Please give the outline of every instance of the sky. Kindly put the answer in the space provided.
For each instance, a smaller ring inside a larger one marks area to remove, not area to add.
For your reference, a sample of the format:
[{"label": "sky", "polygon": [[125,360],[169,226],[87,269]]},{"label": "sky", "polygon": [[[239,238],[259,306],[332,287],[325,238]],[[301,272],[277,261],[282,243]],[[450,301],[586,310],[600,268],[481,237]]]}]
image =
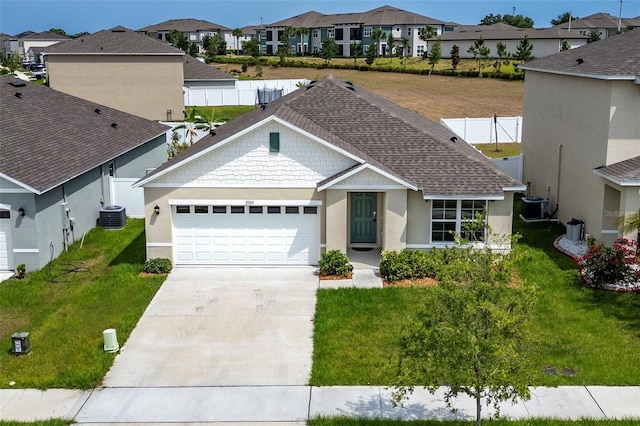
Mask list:
[{"label": "sky", "polygon": [[[54,28],[60,28],[71,34],[85,31],[91,33],[121,25],[134,30],[171,19],[186,18],[202,19],[231,28],[271,23],[312,10],[326,14],[354,12],[363,12],[386,4],[392,6],[436,19],[464,24],[477,24],[488,14],[520,14],[533,18],[536,27],[550,27],[550,20],[569,10],[575,16],[582,17],[599,12],[605,12],[618,17],[621,0],[555,0],[551,1],[545,0],[416,0],[410,1],[378,0],[337,0],[309,1],[293,0],[286,1],[274,0],[122,0],[0,0],[0,32],[12,35],[28,30],[39,32]],[[640,0],[622,0],[622,16],[628,18],[640,16]]]}]

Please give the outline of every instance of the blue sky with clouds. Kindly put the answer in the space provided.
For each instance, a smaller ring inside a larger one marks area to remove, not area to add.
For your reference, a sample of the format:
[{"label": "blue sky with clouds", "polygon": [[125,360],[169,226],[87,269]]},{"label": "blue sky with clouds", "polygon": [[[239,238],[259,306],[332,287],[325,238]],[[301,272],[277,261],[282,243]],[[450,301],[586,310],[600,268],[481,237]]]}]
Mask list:
[{"label": "blue sky with clouds", "polygon": [[[549,21],[567,10],[580,17],[603,11],[618,17],[620,0],[602,0],[598,1],[584,0],[551,1],[543,0],[450,0],[446,1],[438,0],[403,1],[381,0],[377,1],[363,0],[284,1],[276,0],[132,0],[0,0],[0,32],[12,35],[28,30],[40,32],[52,28],[61,28],[71,34],[83,31],[94,32],[120,25],[134,29],[176,18],[193,18],[202,19],[232,28],[273,22],[312,10],[327,14],[366,11],[386,4],[440,20],[457,22],[463,24],[477,24],[486,14],[511,14],[515,7],[515,13],[531,17],[537,27],[550,26]],[[640,0],[623,0],[622,17],[640,17]]]}]

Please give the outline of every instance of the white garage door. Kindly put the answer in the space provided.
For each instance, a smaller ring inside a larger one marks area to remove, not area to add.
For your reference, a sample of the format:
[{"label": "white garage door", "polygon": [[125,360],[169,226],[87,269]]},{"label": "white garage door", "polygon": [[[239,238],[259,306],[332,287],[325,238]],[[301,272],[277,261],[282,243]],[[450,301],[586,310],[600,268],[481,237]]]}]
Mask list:
[{"label": "white garage door", "polygon": [[319,215],[317,206],[219,205],[173,205],[174,249],[174,264],[316,264],[319,256]]},{"label": "white garage door", "polygon": [[10,216],[10,211],[7,209],[0,209],[0,270],[5,271],[13,269],[12,248],[12,240],[11,242],[12,230]]}]

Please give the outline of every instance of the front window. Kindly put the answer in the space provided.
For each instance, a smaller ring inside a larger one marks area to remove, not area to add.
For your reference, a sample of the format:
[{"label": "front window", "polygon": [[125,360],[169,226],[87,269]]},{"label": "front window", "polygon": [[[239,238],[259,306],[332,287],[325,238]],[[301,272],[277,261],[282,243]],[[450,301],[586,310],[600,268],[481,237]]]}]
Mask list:
[{"label": "front window", "polygon": [[432,206],[431,243],[447,243],[455,241],[455,233],[461,234],[462,238],[471,241],[485,241],[485,230],[484,225],[478,229],[470,226],[475,218],[477,214],[484,214],[486,206],[486,201],[482,200],[433,200]]},{"label": "front window", "polygon": [[313,29],[312,33],[312,37],[314,38],[318,38],[319,37],[319,33],[317,29]]},{"label": "front window", "polygon": [[364,27],[363,32],[363,37],[371,37],[372,29],[372,27]]},{"label": "front window", "polygon": [[407,35],[410,36],[412,35],[412,29],[411,27],[407,27]]},{"label": "front window", "polygon": [[335,38],[335,29],[328,29],[327,32],[327,37],[330,38]]},{"label": "front window", "polygon": [[425,46],[423,45],[418,45],[416,46],[417,50],[417,55],[419,56],[423,56],[425,51]]}]

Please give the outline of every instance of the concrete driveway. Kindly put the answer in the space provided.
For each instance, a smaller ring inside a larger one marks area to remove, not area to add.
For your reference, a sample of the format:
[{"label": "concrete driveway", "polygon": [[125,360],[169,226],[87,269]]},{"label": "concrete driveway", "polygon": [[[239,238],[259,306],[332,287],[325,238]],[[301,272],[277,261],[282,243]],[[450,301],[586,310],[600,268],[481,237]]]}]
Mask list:
[{"label": "concrete driveway", "polygon": [[318,279],[311,267],[288,268],[213,267],[209,268],[174,268],[150,304],[127,342],[121,346],[121,351],[105,378],[104,385],[110,387],[237,386],[242,385],[303,385],[308,383],[311,368],[313,323]]}]

